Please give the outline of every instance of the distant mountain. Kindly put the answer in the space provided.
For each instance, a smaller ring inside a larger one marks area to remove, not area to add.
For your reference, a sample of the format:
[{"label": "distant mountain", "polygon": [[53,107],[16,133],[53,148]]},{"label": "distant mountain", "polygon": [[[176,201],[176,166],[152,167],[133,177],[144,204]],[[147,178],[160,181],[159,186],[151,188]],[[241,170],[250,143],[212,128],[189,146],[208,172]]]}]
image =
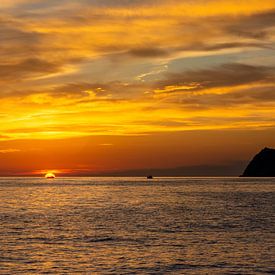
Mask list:
[{"label": "distant mountain", "polygon": [[221,165],[205,165],[187,166],[171,168],[156,168],[144,169],[126,170],[109,172],[101,173],[100,176],[141,176],[145,177],[148,175],[152,175],[155,177],[165,177],[196,176],[235,176],[239,175],[246,165],[245,162],[239,161]]},{"label": "distant mountain", "polygon": [[267,148],[265,148],[259,152],[252,160],[248,165],[242,175],[244,177],[275,177],[275,149]]}]

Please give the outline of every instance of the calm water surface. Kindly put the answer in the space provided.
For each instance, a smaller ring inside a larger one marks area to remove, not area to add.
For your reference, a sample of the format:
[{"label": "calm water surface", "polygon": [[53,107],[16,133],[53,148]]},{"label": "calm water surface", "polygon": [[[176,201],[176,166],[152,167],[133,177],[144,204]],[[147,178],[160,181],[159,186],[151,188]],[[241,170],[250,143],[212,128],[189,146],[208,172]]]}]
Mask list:
[{"label": "calm water surface", "polygon": [[275,186],[275,178],[256,179],[252,178],[162,178],[149,181],[139,178],[61,178],[50,180],[35,178],[0,178],[0,274],[275,274],[275,226],[274,222]]}]

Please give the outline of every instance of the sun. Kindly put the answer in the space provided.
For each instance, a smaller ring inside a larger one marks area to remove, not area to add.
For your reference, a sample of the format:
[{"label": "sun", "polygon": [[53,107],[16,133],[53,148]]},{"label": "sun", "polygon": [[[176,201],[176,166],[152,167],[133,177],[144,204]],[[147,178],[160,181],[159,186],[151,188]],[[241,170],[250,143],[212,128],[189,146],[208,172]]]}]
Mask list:
[{"label": "sun", "polygon": [[49,172],[45,174],[45,178],[50,179],[51,179],[55,178],[55,174],[54,174],[50,172]]}]

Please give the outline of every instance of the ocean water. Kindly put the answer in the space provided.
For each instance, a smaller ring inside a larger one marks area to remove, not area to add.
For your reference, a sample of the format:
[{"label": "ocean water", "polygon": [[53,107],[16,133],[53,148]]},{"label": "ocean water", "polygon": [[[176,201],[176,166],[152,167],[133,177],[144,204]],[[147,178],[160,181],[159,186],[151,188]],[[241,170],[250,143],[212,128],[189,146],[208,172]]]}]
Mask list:
[{"label": "ocean water", "polygon": [[275,274],[275,178],[162,178],[151,180],[140,178],[58,178],[51,180],[36,178],[0,178],[0,274]]}]

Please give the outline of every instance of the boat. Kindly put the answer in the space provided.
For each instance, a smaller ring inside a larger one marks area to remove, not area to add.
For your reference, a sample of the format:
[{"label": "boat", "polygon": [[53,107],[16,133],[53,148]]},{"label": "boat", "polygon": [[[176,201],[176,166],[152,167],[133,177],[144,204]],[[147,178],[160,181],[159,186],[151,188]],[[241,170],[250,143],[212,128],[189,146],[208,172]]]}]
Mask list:
[{"label": "boat", "polygon": [[148,179],[153,179],[153,176],[152,175],[148,175],[147,178]]}]

